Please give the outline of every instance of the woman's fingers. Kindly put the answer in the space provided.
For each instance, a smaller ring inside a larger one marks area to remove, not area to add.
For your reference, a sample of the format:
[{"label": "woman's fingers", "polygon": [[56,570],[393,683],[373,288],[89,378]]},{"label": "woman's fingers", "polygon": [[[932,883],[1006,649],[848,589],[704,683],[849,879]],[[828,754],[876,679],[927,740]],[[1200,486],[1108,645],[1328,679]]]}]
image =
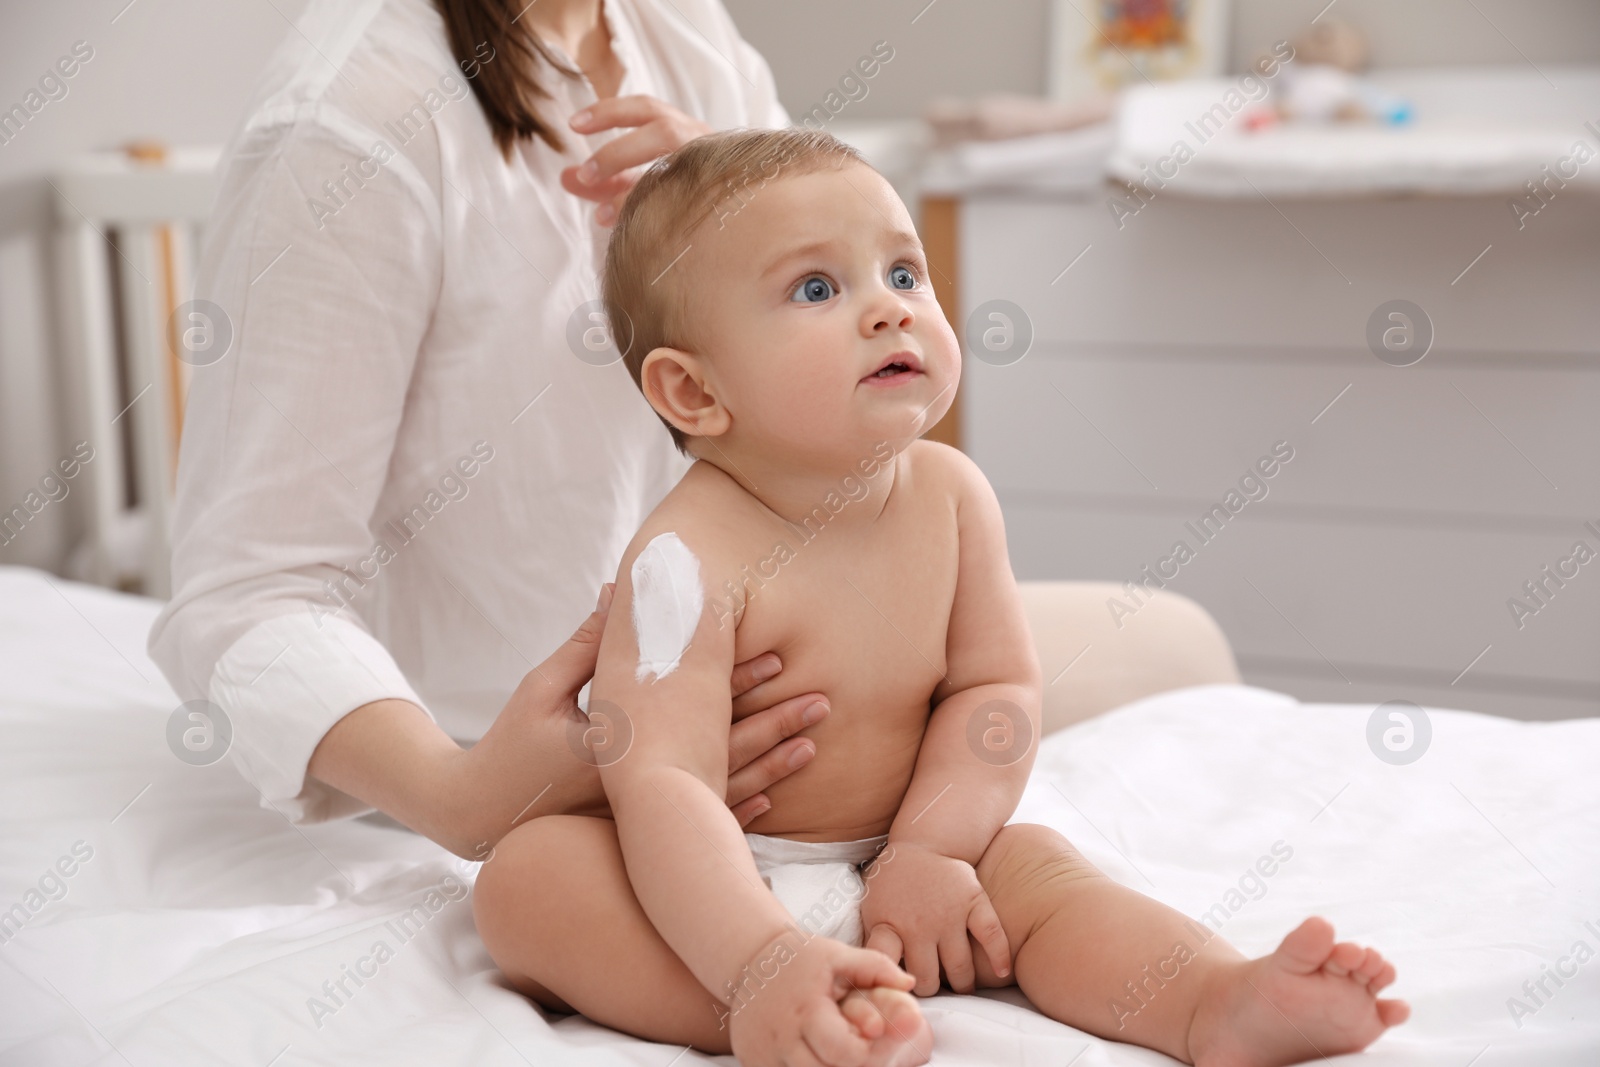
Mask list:
[{"label": "woman's fingers", "polygon": [[726,800],[731,806],[753,797],[802,767],[815,756],[815,743],[808,738],[796,738],[783,742],[729,775],[727,787]]},{"label": "woman's fingers", "polygon": [[636,177],[629,175],[616,175],[608,179],[591,184],[585,184],[577,178],[578,167],[567,167],[560,172],[560,182],[564,190],[578,197],[598,202],[602,204],[613,201],[620,196],[625,196],[636,183]]},{"label": "woman's fingers", "polygon": [[604,120],[592,120],[583,132],[592,133],[600,129],[625,128],[629,131],[606,142],[577,169],[577,180],[586,184],[593,184],[630,168],[653,160],[710,131],[705,123],[661,101],[643,97],[638,99],[648,101],[650,106],[637,108],[620,117],[614,114]]},{"label": "woman's fingers", "polygon": [[663,118],[646,124],[621,135],[601,146],[577,169],[575,177],[578,182],[590,186],[612,178],[633,167],[650,162],[672,151],[692,137],[670,119]]},{"label": "woman's fingers", "polygon": [[621,212],[626,193],[622,193],[610,202],[600,204],[595,211],[595,217],[598,224],[605,227],[610,227],[615,223]]},{"label": "woman's fingers", "polygon": [[[729,741],[729,772],[734,774],[769,753],[786,739],[824,718],[828,713],[828,706],[824,697],[816,693],[808,693],[784,701],[741,718],[730,726]],[[779,774],[772,782],[785,775]]]},{"label": "woman's fingers", "polygon": [[620,214],[623,202],[637,179],[628,171],[667,154],[694,138],[710,131],[708,125],[660,99],[645,94],[603,99],[572,116],[568,123],[577,131],[588,135],[610,129],[625,129],[629,131],[605,143],[577,168],[563,169],[560,181],[567,192],[597,202],[596,221],[603,226],[611,226]]},{"label": "woman's fingers", "polygon": [[745,827],[756,818],[771,808],[770,799],[763,793],[758,793],[730,806],[741,828]]},{"label": "woman's fingers", "polygon": [[641,94],[605,98],[574,114],[568,124],[577,132],[589,134],[617,127],[635,127],[649,121],[672,107],[659,98]]},{"label": "woman's fingers", "polygon": [[[793,735],[825,717],[829,709],[820,694],[811,693],[791,698],[766,709],[746,715],[731,725],[729,736],[729,772],[726,799],[743,826],[770,807],[770,799],[756,800],[767,788],[806,764],[815,754],[815,743],[808,739],[795,739]],[[765,653],[736,665],[729,678],[732,695],[736,698],[781,671],[781,661],[774,653]]]},{"label": "woman's fingers", "polygon": [[[603,587],[595,611],[590,614],[567,641],[556,649],[539,667],[525,675],[513,698],[547,701],[546,710],[554,712],[563,708],[563,699],[574,697],[593,676],[597,663],[600,642],[605,627],[611,598],[605,594],[608,586],[615,587],[612,582]],[[549,692],[552,685],[556,687],[552,698]]]},{"label": "woman's fingers", "polygon": [[751,690],[757,685],[777,675],[782,669],[781,660],[776,653],[767,652],[735,665],[730,676],[731,695],[736,698]]}]

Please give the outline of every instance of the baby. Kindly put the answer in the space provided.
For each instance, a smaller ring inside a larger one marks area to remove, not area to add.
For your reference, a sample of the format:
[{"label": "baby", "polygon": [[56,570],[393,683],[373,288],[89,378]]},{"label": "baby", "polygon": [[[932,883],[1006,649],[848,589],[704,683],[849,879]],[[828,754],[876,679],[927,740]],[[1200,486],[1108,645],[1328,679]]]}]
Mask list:
[{"label": "baby", "polygon": [[[612,817],[553,816],[525,821],[502,840],[478,878],[474,912],[487,947],[512,984],[539,1002],[651,1040],[735,1053],[745,1065],[924,1063],[932,1035],[912,996],[1016,984],[1039,1010],[1069,1025],[1203,1066],[1284,1064],[1361,1049],[1409,1014],[1404,1002],[1376,998],[1396,972],[1375,950],[1335,941],[1329,922],[1308,918],[1270,955],[1251,961],[1197,922],[1104,876],[1049,827],[1008,823],[1032,766],[1040,724],[1041,672],[1008,559],[1000,508],[981,471],[958,450],[917,438],[950,408],[960,372],[959,347],[933,293],[927,262],[906,209],[886,180],[826,132],[737,130],[698,138],[649,168],[630,195],[610,243],[603,282],[608,314],[629,370],[681,449],[698,460],[641,527],[622,558],[587,712]],[[832,712],[804,731],[817,745],[812,763],[770,788],[771,806],[743,832],[724,802],[731,721],[813,689],[828,694]],[[731,666],[769,649],[781,655],[781,675],[730,699]]]}]

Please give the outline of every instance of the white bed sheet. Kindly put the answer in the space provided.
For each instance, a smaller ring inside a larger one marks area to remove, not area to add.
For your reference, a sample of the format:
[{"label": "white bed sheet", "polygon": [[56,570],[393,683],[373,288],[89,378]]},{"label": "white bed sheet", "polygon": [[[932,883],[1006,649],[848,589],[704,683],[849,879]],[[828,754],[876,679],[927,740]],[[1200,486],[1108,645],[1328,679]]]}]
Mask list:
[{"label": "white bed sheet", "polygon": [[[260,804],[227,760],[205,768],[183,764],[167,749],[163,731],[177,701],[142,650],[157,602],[0,567],[0,797],[4,803],[0,909],[8,909],[80,840],[94,853],[0,950],[0,1064],[230,1064],[283,1067],[299,1064],[692,1064],[704,1058],[622,1036],[577,1018],[547,1017],[502,985],[473,928],[468,901],[447,902],[406,942],[385,925],[468,865],[414,835],[355,821],[298,830]],[[1056,825],[1109,874],[1194,915],[1223,904],[1223,932],[1244,951],[1262,953],[1307,912],[1328,915],[1344,935],[1381,945],[1400,968],[1394,993],[1412,1001],[1413,1021],[1384,1037],[1359,1062],[1377,1065],[1590,1067],[1600,1061],[1600,959],[1590,960],[1518,1027],[1506,1002],[1582,941],[1600,950],[1600,719],[1537,724],[1431,709],[1432,745],[1420,761],[1400,768],[1376,760],[1364,742],[1369,706],[1304,705],[1284,695],[1242,686],[1193,688],[1144,700],[1046,739],[1019,818]],[[1034,1014],[1015,993],[925,1001],[936,1036],[935,1064],[1154,1065],[1174,1062],[1152,1052],[1101,1041]],[[307,1000],[383,939],[394,954],[333,1014],[314,1024]],[[1226,895],[1276,842],[1293,853],[1254,897]]]}]

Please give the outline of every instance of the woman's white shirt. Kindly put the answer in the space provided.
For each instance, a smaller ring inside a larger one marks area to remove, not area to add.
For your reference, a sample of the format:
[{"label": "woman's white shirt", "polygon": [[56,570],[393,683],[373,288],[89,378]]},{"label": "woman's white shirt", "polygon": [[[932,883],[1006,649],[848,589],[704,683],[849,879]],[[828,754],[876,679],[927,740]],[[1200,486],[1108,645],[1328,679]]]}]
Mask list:
[{"label": "woman's white shirt", "polygon": [[[562,191],[558,174],[619,133],[576,136],[565,119],[596,99],[588,81],[541,72],[554,97],[540,111],[560,129],[567,152],[520,140],[507,162],[496,145],[431,0],[314,0],[275,57],[247,117],[223,155],[219,192],[198,272],[197,295],[218,305],[232,324],[233,346],[220,360],[193,370],[182,440],[173,539],[174,595],[153,625],[148,649],[183,700],[210,699],[230,720],[234,761],[269,805],[299,824],[358,814],[369,806],[305,775],[315,745],[341,716],[378,698],[410,699],[459,740],[480,738],[523,676],[565,640],[590,610],[637,527],[689,466],[612,353],[594,351],[599,269],[608,232],[593,222],[593,204]],[[652,94],[717,128],[788,125],[766,62],[741,38],[719,0],[604,0],[614,50],[627,72],[617,95]],[[480,62],[509,62],[483,46]]]}]

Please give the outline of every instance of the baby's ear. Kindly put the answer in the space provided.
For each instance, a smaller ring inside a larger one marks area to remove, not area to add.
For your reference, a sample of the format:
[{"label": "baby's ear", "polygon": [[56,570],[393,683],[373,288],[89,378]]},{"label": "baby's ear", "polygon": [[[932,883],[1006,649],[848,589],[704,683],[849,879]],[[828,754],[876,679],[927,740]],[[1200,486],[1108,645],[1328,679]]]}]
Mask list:
[{"label": "baby's ear", "polygon": [[647,354],[641,366],[640,382],[645,398],[657,412],[679,430],[690,436],[717,437],[726,432],[731,424],[731,414],[710,391],[704,364],[698,356],[682,350],[665,346],[656,348]]}]

